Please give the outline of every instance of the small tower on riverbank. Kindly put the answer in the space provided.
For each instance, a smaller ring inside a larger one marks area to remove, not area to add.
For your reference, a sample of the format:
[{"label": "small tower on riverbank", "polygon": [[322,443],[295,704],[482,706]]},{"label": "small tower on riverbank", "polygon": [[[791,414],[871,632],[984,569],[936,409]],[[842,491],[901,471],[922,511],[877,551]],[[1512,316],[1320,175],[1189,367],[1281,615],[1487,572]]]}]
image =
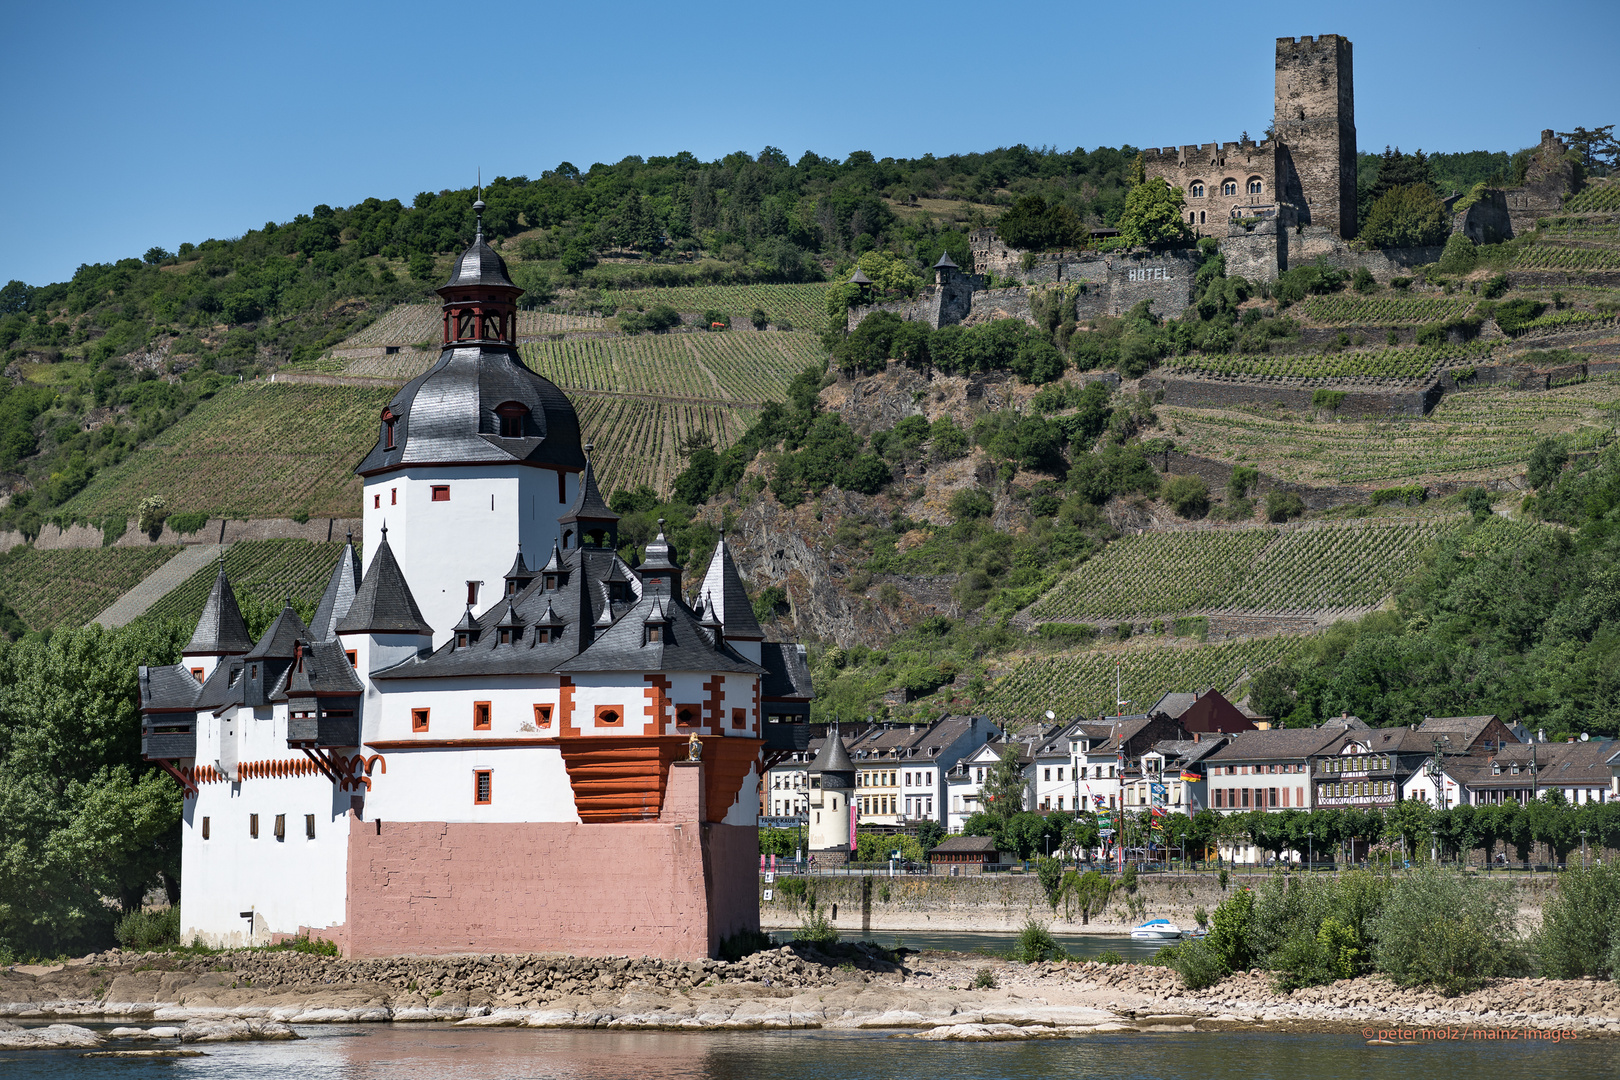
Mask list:
[{"label": "small tower on riverbank", "polygon": [[835,727],[830,729],[825,743],[807,770],[810,787],[808,806],[809,813],[808,850],[826,864],[848,860],[855,831],[853,800],[855,785],[855,768]]}]

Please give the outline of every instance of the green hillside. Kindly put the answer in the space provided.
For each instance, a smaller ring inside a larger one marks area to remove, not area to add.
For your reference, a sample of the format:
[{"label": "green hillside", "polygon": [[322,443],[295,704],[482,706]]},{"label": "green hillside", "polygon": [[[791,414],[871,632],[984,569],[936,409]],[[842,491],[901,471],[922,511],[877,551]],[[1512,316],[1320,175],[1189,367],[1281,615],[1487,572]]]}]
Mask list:
[{"label": "green hillside", "polygon": [[313,517],[355,516],[360,504],[360,482],[352,471],[376,439],[377,418],[392,393],[386,389],[325,387],[249,382],[224,389],[144,448],[98,474],[86,488],[62,507],[61,514],[95,520],[110,515],[133,516],[143,497],[163,495],[171,513],[201,513],[240,519],[308,514]]},{"label": "green hillside", "polygon": [[1118,539],[1061,581],[1029,609],[1032,619],[1070,622],[1136,616],[1161,616],[1213,610],[1282,613],[1377,605],[1408,579],[1444,523],[1431,517],[1424,520],[1375,521],[1283,528],[1271,527],[1150,533]]},{"label": "green hillside", "polygon": [[95,617],[118,598],[178,552],[178,546],[113,547],[48,550],[20,546],[0,555],[0,601],[15,611],[29,630],[40,631],[82,625]]},{"label": "green hillside", "polygon": [[[226,552],[225,567],[245,615],[249,608],[280,610],[286,598],[291,597],[307,616],[319,599],[345,545],[341,542],[321,543],[298,540],[273,540],[265,541],[243,541],[232,544]],[[211,565],[193,575],[150,608],[143,618],[150,620],[173,618],[194,622],[199,616],[217,575],[217,567]]]}]

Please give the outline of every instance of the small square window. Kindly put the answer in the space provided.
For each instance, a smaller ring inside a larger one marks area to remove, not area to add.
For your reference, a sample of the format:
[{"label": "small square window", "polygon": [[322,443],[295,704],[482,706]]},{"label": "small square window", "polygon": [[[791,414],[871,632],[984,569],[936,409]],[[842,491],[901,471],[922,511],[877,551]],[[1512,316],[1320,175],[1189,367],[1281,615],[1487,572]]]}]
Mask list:
[{"label": "small square window", "polygon": [[397,504],[397,488],[390,488],[390,504],[393,505]]},{"label": "small square window", "polygon": [[433,485],[431,488],[431,501],[437,502],[450,501],[450,490],[448,485]]},{"label": "small square window", "polygon": [[732,708],[732,727],[735,729],[742,729],[746,727],[746,710],[742,708]]},{"label": "small square window", "polygon": [[552,715],[552,706],[548,704],[536,704],[534,707],[534,721],[536,726],[543,728],[550,726]]},{"label": "small square window", "polygon": [[411,709],[412,732],[426,732],[429,728],[429,721],[430,709],[426,708]]},{"label": "small square window", "polygon": [[374,493],[374,509],[380,509],[381,503],[380,493]]},{"label": "small square window", "polygon": [[595,719],[597,726],[621,726],[623,722],[623,709],[618,706],[597,706],[595,710]]},{"label": "small square window", "polygon": [[491,730],[491,702],[475,702],[473,706],[473,729],[478,730]]},{"label": "small square window", "polygon": [[314,814],[305,814],[305,824],[306,838],[312,840],[316,838],[316,819]]},{"label": "small square window", "polygon": [[210,838],[210,819],[207,815],[201,818],[201,835],[202,839],[206,840]]},{"label": "small square window", "polygon": [[676,705],[675,714],[677,725],[681,727],[695,727],[701,724],[702,718],[702,711],[701,706],[693,704]]},{"label": "small square window", "polygon": [[259,816],[257,813],[249,814],[249,825],[250,837],[256,839],[259,837]]},{"label": "small square window", "polygon": [[474,800],[476,805],[490,805],[492,801],[492,770],[475,770],[475,781]]},{"label": "small square window", "polygon": [[202,682],[204,678],[203,668],[199,667],[194,667],[190,669],[192,675],[198,682]]},{"label": "small square window", "polygon": [[286,832],[285,823],[285,814],[277,814],[275,820],[274,831],[275,839],[279,841],[284,841]]},{"label": "small square window", "polygon": [[357,650],[345,650],[345,655],[352,668],[357,668]]}]

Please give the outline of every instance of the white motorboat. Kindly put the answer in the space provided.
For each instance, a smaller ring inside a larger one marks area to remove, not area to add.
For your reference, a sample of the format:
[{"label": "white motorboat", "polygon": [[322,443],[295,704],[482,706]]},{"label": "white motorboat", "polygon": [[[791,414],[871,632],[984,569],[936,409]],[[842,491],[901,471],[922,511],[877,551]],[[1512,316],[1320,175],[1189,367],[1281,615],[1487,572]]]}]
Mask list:
[{"label": "white motorboat", "polygon": [[1182,931],[1176,924],[1161,918],[1148,921],[1133,929],[1130,936],[1134,939],[1157,940],[1165,940],[1180,939],[1183,935]]}]

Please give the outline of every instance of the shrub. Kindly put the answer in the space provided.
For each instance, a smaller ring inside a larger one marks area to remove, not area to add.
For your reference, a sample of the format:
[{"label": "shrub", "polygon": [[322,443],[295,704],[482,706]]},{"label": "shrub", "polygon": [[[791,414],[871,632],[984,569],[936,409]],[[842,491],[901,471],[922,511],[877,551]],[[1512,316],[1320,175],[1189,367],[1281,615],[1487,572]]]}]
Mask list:
[{"label": "shrub", "polygon": [[1239,465],[1234,467],[1227,486],[1227,497],[1234,501],[1245,498],[1252,489],[1257,486],[1259,479],[1259,473],[1257,469],[1252,467]]},{"label": "shrub", "polygon": [[1025,963],[1033,963],[1065,957],[1067,953],[1054,939],[1045,924],[1038,921],[1031,916],[1026,922],[1019,935],[1014,951],[1014,958]]},{"label": "shrub", "polygon": [[1202,517],[1209,510],[1209,489],[1204,480],[1196,475],[1183,474],[1168,478],[1161,488],[1161,495],[1177,514],[1185,518]]},{"label": "shrub", "polygon": [[1000,985],[993,971],[989,967],[977,969],[971,985],[975,989],[996,989]]},{"label": "shrub", "polygon": [[1485,299],[1492,300],[1498,299],[1507,292],[1509,285],[1507,276],[1503,273],[1498,273],[1484,282],[1481,287],[1481,294]]},{"label": "shrub", "polygon": [[1528,323],[1542,314],[1546,307],[1543,303],[1526,298],[1521,298],[1497,304],[1493,314],[1498,327],[1506,334],[1514,336]]},{"label": "shrub", "polygon": [[989,517],[994,512],[994,502],[989,493],[977,488],[962,489],[954,494],[949,503],[949,512],[953,520],[957,522]]},{"label": "shrub", "polygon": [[1377,290],[1378,285],[1372,274],[1364,267],[1358,267],[1354,272],[1351,279],[1351,286],[1356,292],[1364,294]]},{"label": "shrub", "polygon": [[1391,279],[1390,286],[1394,289],[1404,291],[1408,289],[1413,282],[1413,278],[1409,276],[1398,276]]},{"label": "shrub", "polygon": [[1620,951],[1620,865],[1611,864],[1569,871],[1559,876],[1557,891],[1543,907],[1543,919],[1536,945],[1542,975],[1549,978],[1572,979],[1585,977],[1614,978],[1616,953]]},{"label": "shrub", "polygon": [[811,912],[806,914],[794,936],[794,941],[818,947],[828,946],[838,943],[839,933],[823,912]]},{"label": "shrub", "polygon": [[180,925],[180,908],[172,906],[161,911],[150,912],[143,909],[131,910],[119,920],[114,929],[114,935],[123,948],[143,951],[175,946],[179,943]]},{"label": "shrub", "polygon": [[1107,950],[1094,957],[1095,961],[1099,963],[1112,966],[1122,964],[1125,962],[1123,957],[1116,951],[1112,950]]},{"label": "shrub", "polygon": [[1347,392],[1324,389],[1317,389],[1313,391],[1311,402],[1313,409],[1337,412],[1347,395]]},{"label": "shrub", "polygon": [[[1056,910],[1061,896],[1064,871],[1062,860],[1049,857],[1042,857],[1037,860],[1036,866],[1038,879],[1051,907]],[[1032,917],[1027,927],[1035,924]]]},{"label": "shrub", "polygon": [[1450,997],[1477,988],[1487,978],[1511,975],[1523,969],[1523,950],[1512,925],[1517,907],[1507,884],[1466,879],[1461,873],[1426,863],[1401,876],[1392,887],[1389,898],[1374,922],[1374,962],[1377,969],[1402,985],[1432,985]]},{"label": "shrub", "polygon": [[291,951],[306,954],[333,957],[341,956],[341,951],[335,943],[323,938],[310,938],[306,935],[284,941],[271,947],[278,950]]},{"label": "shrub", "polygon": [[1370,501],[1374,506],[1397,504],[1408,506],[1421,504],[1426,501],[1428,492],[1426,486],[1419,484],[1413,484],[1377,490],[1371,494]]},{"label": "shrub", "polygon": [[1207,939],[1191,939],[1176,949],[1170,965],[1179,975],[1185,987],[1190,990],[1200,990],[1214,985],[1230,973],[1220,956],[1207,945]]},{"label": "shrub", "polygon": [[1527,481],[1538,491],[1546,487],[1558,478],[1568,461],[1568,453],[1560,441],[1549,437],[1542,439],[1532,450],[1527,463]]},{"label": "shrub", "polygon": [[167,501],[162,495],[152,495],[143,499],[138,506],[138,530],[153,536],[161,531],[167,512]]},{"label": "shrub", "polygon": [[1204,941],[1215,959],[1228,971],[1239,971],[1248,969],[1254,959],[1251,943],[1255,896],[1246,888],[1230,895],[1217,906],[1213,916],[1213,926]]},{"label": "shrub", "polygon": [[167,524],[176,534],[183,535],[195,534],[207,524],[208,516],[205,512],[170,513],[167,519]]},{"label": "shrub", "polygon": [[769,315],[757,306],[750,313],[749,319],[751,323],[756,329],[761,330],[765,329],[769,324],[770,320]]},{"label": "shrub", "polygon": [[1266,509],[1269,520],[1275,523],[1280,523],[1302,515],[1306,511],[1301,496],[1293,492],[1275,489],[1266,495]]},{"label": "shrub", "polygon": [[1476,524],[1481,522],[1490,516],[1492,509],[1492,500],[1489,493],[1484,488],[1474,487],[1466,490],[1463,494],[1464,507],[1471,513]]},{"label": "shrub", "polygon": [[1448,275],[1463,275],[1473,271],[1477,261],[1477,250],[1472,240],[1462,233],[1453,233],[1445,242],[1445,247],[1435,269],[1437,273]]}]

